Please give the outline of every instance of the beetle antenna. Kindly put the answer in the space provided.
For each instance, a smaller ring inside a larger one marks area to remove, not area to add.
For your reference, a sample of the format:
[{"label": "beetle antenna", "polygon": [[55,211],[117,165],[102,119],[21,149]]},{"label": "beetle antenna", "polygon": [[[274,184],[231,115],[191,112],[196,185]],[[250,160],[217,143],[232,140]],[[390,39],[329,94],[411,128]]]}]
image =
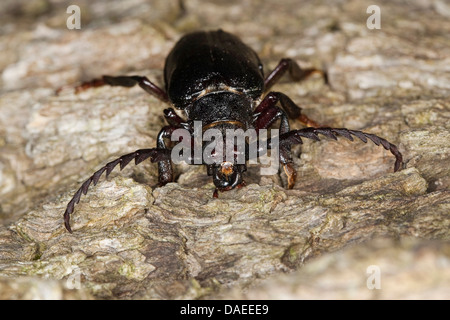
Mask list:
[{"label": "beetle antenna", "polygon": [[67,230],[72,234],[72,230],[70,226],[70,214],[72,214],[74,210],[74,206],[79,203],[82,194],[86,195],[91,182],[95,186],[98,182],[102,174],[106,171],[106,179],[114,168],[120,163],[120,170],[124,169],[134,158],[135,162],[135,166],[147,159],[150,158],[151,162],[158,162],[164,160],[170,159],[171,149],[152,148],[150,149],[140,149],[134,152],[122,156],[108,163],[96,172],[84,182],[80,188],[76,192],[68,204],[64,213],[64,223]]},{"label": "beetle antenna", "polygon": [[370,140],[378,146],[383,145],[384,149],[388,150],[395,156],[396,160],[394,166],[394,172],[404,168],[403,157],[397,147],[397,146],[382,138],[376,135],[356,130],[351,130],[343,128],[332,128],[328,127],[314,128],[311,127],[302,129],[290,131],[280,136],[280,145],[287,147],[289,147],[294,144],[303,144],[301,137],[307,138],[318,141],[320,140],[318,134],[326,136],[335,140],[337,140],[337,136],[341,136],[351,141],[355,140],[351,136],[355,136],[365,143]]}]

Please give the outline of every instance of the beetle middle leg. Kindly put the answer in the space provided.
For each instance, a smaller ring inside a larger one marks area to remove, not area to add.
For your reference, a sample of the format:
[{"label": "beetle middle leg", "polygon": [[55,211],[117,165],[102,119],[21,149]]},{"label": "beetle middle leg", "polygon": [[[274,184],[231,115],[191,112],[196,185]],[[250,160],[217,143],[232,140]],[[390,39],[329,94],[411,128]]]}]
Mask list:
[{"label": "beetle middle leg", "polygon": [[[268,74],[264,81],[265,92],[269,91],[272,86],[279,81],[282,76],[288,72],[292,80],[299,82],[307,78],[313,74],[319,74],[323,77],[326,84],[328,84],[328,78],[326,72],[322,70],[314,68],[310,68],[302,69],[294,60],[287,58],[282,59],[274,70]],[[279,98],[283,108],[285,109],[288,114],[289,118],[296,119],[304,125],[308,127],[321,127],[318,123],[301,113],[301,108],[294,103],[288,96],[278,93],[280,96]]]},{"label": "beetle middle leg", "polygon": [[[94,79],[90,81],[84,82],[74,88],[76,93],[92,88],[99,87],[107,85],[112,86],[132,87],[137,84],[148,93],[156,97],[160,100],[164,102],[168,102],[169,101],[167,93],[162,89],[152,82],[145,76],[117,76],[115,77],[106,75],[99,79]],[[57,92],[61,91],[61,87]]]},{"label": "beetle middle leg", "polygon": [[328,84],[328,77],[326,72],[322,70],[314,68],[309,68],[303,69],[293,60],[289,58],[282,58],[273,71],[268,74],[264,81],[265,92],[269,91],[274,84],[279,81],[282,76],[288,71],[293,81],[301,81],[307,78],[313,74],[319,74],[323,77],[326,84]]}]

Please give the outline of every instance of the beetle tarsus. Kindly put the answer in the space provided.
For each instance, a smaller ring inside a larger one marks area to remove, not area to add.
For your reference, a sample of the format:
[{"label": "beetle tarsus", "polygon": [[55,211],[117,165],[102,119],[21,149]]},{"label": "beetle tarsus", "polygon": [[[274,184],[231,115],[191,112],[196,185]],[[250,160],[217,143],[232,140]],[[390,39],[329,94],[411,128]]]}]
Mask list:
[{"label": "beetle tarsus", "polygon": [[318,128],[323,126],[321,125],[314,120],[310,119],[310,118],[303,114],[301,114],[298,118],[297,116],[297,120],[305,126],[307,127],[311,127]]},{"label": "beetle tarsus", "polygon": [[297,173],[292,164],[290,162],[283,165],[284,172],[285,172],[287,176],[288,188],[289,189],[293,189],[294,185],[295,185]]}]

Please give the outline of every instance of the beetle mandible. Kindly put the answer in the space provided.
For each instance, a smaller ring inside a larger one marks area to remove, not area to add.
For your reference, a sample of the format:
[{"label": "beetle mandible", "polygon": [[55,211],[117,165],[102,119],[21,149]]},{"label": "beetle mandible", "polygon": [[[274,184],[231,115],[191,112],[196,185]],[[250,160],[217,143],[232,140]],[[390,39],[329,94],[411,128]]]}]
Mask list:
[{"label": "beetle mandible", "polygon": [[[121,170],[134,159],[136,165],[147,159],[158,163],[159,184],[164,185],[173,181],[173,171],[171,157],[171,150],[166,141],[176,129],[185,129],[192,135],[194,131],[194,121],[201,121],[204,130],[214,128],[225,134],[227,129],[253,129],[257,131],[267,129],[279,119],[279,161],[287,176],[288,188],[294,188],[296,176],[291,154],[291,145],[302,143],[302,138],[319,140],[318,134],[337,140],[338,135],[353,141],[353,135],[365,142],[370,140],[377,145],[381,145],[396,157],[394,171],[398,171],[403,166],[402,155],[394,144],[373,134],[342,128],[322,127],[301,113],[301,108],[283,93],[269,90],[287,71],[294,81],[300,81],[315,73],[319,73],[327,80],[326,73],[314,68],[303,69],[292,59],[282,59],[276,67],[265,78],[262,64],[257,54],[236,36],[221,30],[215,31],[200,31],[184,35],[177,43],[166,58],[164,70],[165,89],[160,88],[144,76],[107,76],[83,83],[75,88],[76,92],[92,87],[96,87],[105,85],[131,87],[137,84],[147,92],[183,111],[186,119],[178,115],[173,108],[164,109],[164,115],[168,125],[162,128],[158,135],[156,148],[142,149],[122,156],[108,163],[97,171],[82,184],[68,204],[64,214],[65,227],[71,232],[70,217],[82,194],[86,194],[91,183],[96,185],[104,171],[107,177],[118,164]],[[200,163],[207,166],[207,172],[212,178],[215,186],[214,197],[218,197],[218,192],[230,190],[244,185],[243,174],[246,170],[246,164],[223,158],[213,163]],[[288,119],[297,119],[307,127],[290,131]],[[272,147],[269,140],[267,149]]]}]

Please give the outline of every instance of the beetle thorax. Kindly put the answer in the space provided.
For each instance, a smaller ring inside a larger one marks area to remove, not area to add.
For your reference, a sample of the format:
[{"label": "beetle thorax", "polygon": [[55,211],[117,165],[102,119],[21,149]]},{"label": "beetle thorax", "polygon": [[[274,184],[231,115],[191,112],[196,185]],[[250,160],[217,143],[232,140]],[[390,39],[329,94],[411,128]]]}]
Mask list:
[{"label": "beetle thorax", "polygon": [[244,130],[252,126],[252,115],[253,101],[246,94],[233,92],[234,91],[212,91],[195,100],[190,107],[186,108],[186,113],[189,120],[196,121],[201,121],[203,126],[209,126],[213,123],[218,122],[228,122],[241,123]]}]

